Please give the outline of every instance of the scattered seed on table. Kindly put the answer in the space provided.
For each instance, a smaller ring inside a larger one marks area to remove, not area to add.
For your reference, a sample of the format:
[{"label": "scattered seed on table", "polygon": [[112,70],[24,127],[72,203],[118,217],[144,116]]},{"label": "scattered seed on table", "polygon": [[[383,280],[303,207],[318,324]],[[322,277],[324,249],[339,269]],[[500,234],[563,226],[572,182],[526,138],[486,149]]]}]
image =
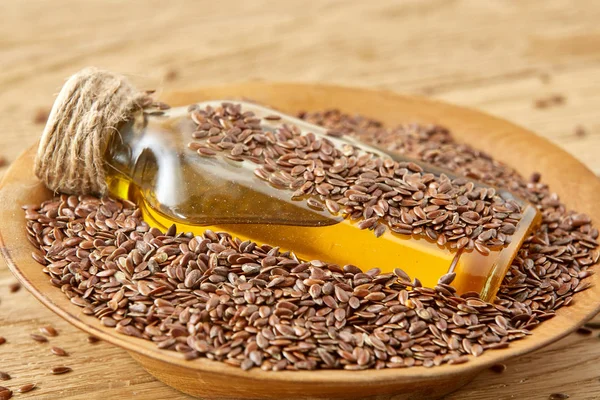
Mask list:
[{"label": "scattered seed on table", "polygon": [[39,331],[43,334],[50,337],[54,337],[58,336],[58,333],[54,327],[47,325],[49,326],[44,326],[39,328]]},{"label": "scattered seed on table", "polygon": [[68,353],[63,349],[55,346],[50,349],[51,353],[57,356],[62,356],[60,357],[68,356]]},{"label": "scattered seed on table", "polygon": [[564,400],[569,398],[570,396],[564,393],[553,393],[547,398],[550,400]]},{"label": "scattered seed on table", "polygon": [[0,371],[0,381],[6,381],[11,379],[11,377],[8,373]]},{"label": "scattered seed on table", "polygon": [[96,337],[92,336],[88,336],[87,339],[88,343],[93,344],[100,342],[100,339]]},{"label": "scattered seed on table", "polygon": [[17,392],[22,393],[26,393],[31,391],[35,389],[36,388],[36,384],[34,383],[29,383],[31,384],[26,384],[22,386],[17,389]]},{"label": "scattered seed on table", "polygon": [[5,342],[6,344],[6,339],[4,337],[0,337],[0,345],[4,344]]},{"label": "scattered seed on table", "polygon": [[48,339],[44,336],[37,334],[30,334],[30,336],[33,340],[42,343],[44,343],[48,342]]},{"label": "scattered seed on table", "polygon": [[503,373],[507,368],[508,367],[504,364],[498,363],[500,364],[495,364],[490,367],[490,370],[496,373]]},{"label": "scattered seed on table", "polygon": [[10,293],[15,293],[21,289],[21,284],[17,282],[16,282],[9,284],[9,289]]},{"label": "scattered seed on table", "polygon": [[51,373],[55,375],[59,375],[67,373],[72,371],[72,369],[70,367],[60,366],[59,367],[55,367],[51,369]]}]

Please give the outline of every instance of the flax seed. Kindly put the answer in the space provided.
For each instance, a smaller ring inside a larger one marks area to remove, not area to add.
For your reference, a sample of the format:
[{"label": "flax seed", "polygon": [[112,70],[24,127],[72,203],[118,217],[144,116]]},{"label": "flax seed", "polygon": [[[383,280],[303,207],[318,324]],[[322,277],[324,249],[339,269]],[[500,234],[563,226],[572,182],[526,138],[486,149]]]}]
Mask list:
[{"label": "flax seed", "polygon": [[17,282],[16,282],[9,284],[9,289],[10,293],[15,293],[21,289],[21,284]]},{"label": "flax seed", "polygon": [[51,353],[57,356],[64,357],[64,356],[68,356],[67,352],[61,348],[57,347],[52,347],[50,351],[51,351]]},{"label": "flax seed", "polygon": [[57,333],[56,329],[51,326],[47,325],[49,326],[44,326],[39,328],[40,333],[41,333],[46,336],[53,337],[59,336],[58,335],[58,331]]},{"label": "flax seed", "polygon": [[61,366],[59,366],[51,369],[51,373],[54,375],[59,375],[71,372],[73,370],[69,367]]},{"label": "flax seed", "polygon": [[35,389],[36,388],[36,384],[35,383],[31,383],[22,386],[17,389],[17,392],[22,393],[26,393],[31,391]]},{"label": "flax seed", "polygon": [[490,370],[496,373],[503,373],[506,369],[507,368],[505,364],[495,364],[490,367]]},{"label": "flax seed", "polygon": [[547,398],[550,400],[564,400],[570,398],[570,396],[564,393],[553,393]]},{"label": "flax seed", "polygon": [[37,334],[31,334],[30,337],[34,340],[40,343],[44,343],[48,342],[48,339],[44,336]]}]

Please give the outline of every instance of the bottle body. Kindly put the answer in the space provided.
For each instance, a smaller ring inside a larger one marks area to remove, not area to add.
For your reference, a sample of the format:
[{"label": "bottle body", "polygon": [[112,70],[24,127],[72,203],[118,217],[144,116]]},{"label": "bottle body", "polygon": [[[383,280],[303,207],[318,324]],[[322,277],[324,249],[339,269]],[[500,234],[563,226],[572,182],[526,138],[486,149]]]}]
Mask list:
[{"label": "bottle body", "polygon": [[[149,224],[164,229],[176,223],[178,231],[201,234],[206,230],[225,231],[240,239],[268,244],[292,251],[301,259],[356,266],[365,271],[374,267],[388,273],[399,267],[426,286],[434,286],[442,275],[456,271],[455,286],[459,293],[476,291],[485,299],[493,298],[516,252],[539,216],[535,208],[504,191],[469,182],[432,167],[422,168],[411,160],[383,152],[347,137],[331,137],[324,129],[257,105],[246,103],[229,107],[234,118],[222,110],[220,101],[200,103],[194,107],[170,109],[162,115],[143,115],[126,123],[114,137],[106,153],[108,184],[111,195],[135,201]],[[488,233],[489,248],[476,238]],[[221,117],[214,117],[213,110],[221,110]]]}]

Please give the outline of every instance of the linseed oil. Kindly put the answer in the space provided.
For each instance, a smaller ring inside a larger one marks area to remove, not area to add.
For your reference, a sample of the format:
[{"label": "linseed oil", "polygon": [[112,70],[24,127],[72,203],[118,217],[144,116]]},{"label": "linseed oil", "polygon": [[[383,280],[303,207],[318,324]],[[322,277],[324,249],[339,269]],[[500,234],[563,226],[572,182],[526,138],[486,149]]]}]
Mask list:
[{"label": "linseed oil", "polygon": [[[107,181],[110,195],[133,201],[140,206],[145,222],[164,231],[174,223],[178,232],[192,232],[198,236],[208,229],[217,232],[225,231],[238,238],[279,247],[284,251],[292,251],[302,260],[320,260],[342,266],[351,264],[365,271],[376,267],[387,273],[399,267],[412,278],[418,278],[424,286],[433,287],[441,276],[451,271],[457,274],[453,284],[459,293],[474,291],[487,301],[493,298],[512,260],[531,229],[540,219],[534,206],[520,200],[522,217],[508,244],[498,248],[491,248],[487,256],[475,250],[455,249],[439,244],[425,236],[406,235],[387,230],[378,238],[371,230],[358,228],[359,220],[308,205],[305,198],[292,198],[292,192],[271,185],[255,175],[256,164],[250,161],[231,160],[219,154],[201,157],[187,145],[197,128],[184,107],[167,110],[163,115],[140,115],[137,119],[127,122],[112,140],[107,151]],[[282,118],[275,123],[263,118],[261,128],[266,132],[276,130],[281,123],[293,124],[303,131],[327,137],[322,128],[246,102],[241,109],[251,111],[258,117],[276,114]],[[361,146],[366,151],[395,159],[399,158],[350,139],[326,138],[337,145]],[[221,102],[209,102],[200,105],[218,107]],[[445,173],[435,169],[434,174]],[[498,190],[507,196],[511,194]]]}]

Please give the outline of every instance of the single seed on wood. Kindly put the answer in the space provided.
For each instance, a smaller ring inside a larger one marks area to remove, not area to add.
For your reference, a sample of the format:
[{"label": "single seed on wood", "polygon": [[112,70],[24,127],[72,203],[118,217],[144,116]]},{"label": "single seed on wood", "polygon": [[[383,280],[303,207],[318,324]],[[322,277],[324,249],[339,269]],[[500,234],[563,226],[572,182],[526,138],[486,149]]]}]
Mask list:
[{"label": "single seed on wood", "polygon": [[553,393],[547,398],[550,400],[564,400],[570,398],[570,396],[564,393]]},{"label": "single seed on wood", "polygon": [[506,369],[507,368],[505,364],[495,364],[490,367],[490,370],[496,373],[503,373]]},{"label": "single seed on wood", "polygon": [[57,347],[52,347],[51,349],[51,353],[55,355],[63,357],[68,355],[66,351],[61,348]]},{"label": "single seed on wood", "polygon": [[44,326],[39,328],[39,331],[46,336],[55,337],[59,334],[58,333],[55,328],[54,328],[51,326]]},{"label": "single seed on wood", "polygon": [[8,373],[0,371],[0,381],[6,381],[11,379],[11,377]]},{"label": "single seed on wood", "polygon": [[21,289],[21,284],[17,282],[16,282],[9,284],[9,289],[10,293],[15,293]]},{"label": "single seed on wood", "polygon": [[31,391],[35,389],[36,388],[36,384],[35,383],[31,383],[22,386],[17,389],[17,392],[22,393],[26,393]]},{"label": "single seed on wood", "polygon": [[67,373],[72,371],[73,370],[69,367],[63,366],[58,366],[60,367],[55,367],[51,369],[51,373],[55,375],[59,375]]},{"label": "single seed on wood", "polygon": [[30,334],[30,337],[34,340],[41,343],[45,343],[48,342],[48,339],[44,336],[37,334]]}]

